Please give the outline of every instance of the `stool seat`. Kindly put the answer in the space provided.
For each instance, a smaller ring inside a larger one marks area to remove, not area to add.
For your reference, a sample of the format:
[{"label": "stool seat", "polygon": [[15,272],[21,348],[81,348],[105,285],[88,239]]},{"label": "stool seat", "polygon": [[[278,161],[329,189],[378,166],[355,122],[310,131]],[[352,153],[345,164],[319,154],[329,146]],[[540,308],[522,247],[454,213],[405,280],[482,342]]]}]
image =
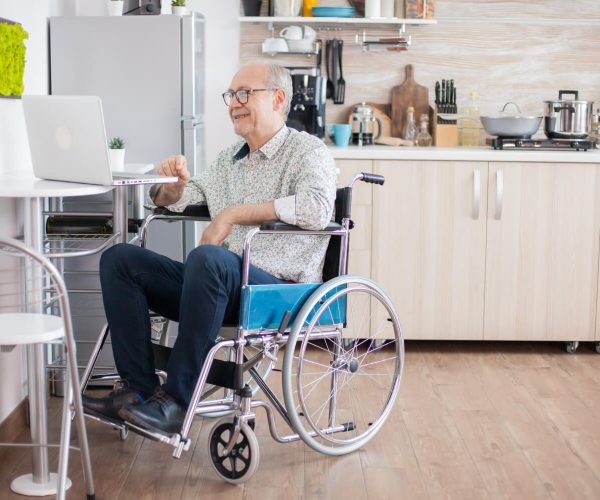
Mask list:
[{"label": "stool seat", "polygon": [[6,313],[0,315],[0,345],[16,345],[44,343],[60,340],[65,336],[64,321],[62,317],[37,313]]}]

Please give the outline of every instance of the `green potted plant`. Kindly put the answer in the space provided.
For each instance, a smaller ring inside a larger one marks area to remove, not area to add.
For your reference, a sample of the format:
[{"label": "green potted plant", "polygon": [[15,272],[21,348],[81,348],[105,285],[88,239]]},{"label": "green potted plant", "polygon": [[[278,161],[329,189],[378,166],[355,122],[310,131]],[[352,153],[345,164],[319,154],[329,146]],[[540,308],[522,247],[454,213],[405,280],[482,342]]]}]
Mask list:
[{"label": "green potted plant", "polygon": [[114,137],[109,143],[109,159],[111,170],[116,171],[124,171],[125,147],[125,143],[123,139],[119,137]]},{"label": "green potted plant", "polygon": [[172,12],[173,14],[178,15],[183,15],[187,14],[187,10],[185,0],[172,0],[171,2]]},{"label": "green potted plant", "polygon": [[108,14],[110,16],[121,16],[123,13],[123,0],[108,0],[107,2]]}]

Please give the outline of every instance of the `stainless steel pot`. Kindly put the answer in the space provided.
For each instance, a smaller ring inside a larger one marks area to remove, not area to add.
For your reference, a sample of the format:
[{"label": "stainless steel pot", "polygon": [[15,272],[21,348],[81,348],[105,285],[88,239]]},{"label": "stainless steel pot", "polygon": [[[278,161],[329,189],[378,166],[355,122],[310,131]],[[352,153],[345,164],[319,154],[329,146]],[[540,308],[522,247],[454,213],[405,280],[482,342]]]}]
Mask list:
[{"label": "stainless steel pot", "polygon": [[[538,116],[528,116],[522,115],[519,107],[514,103],[508,102],[503,107],[499,116],[481,116],[480,119],[487,133],[493,136],[508,138],[529,138],[538,131],[541,122],[544,117]],[[515,115],[502,114],[510,103],[517,108],[519,114]]]},{"label": "stainless steel pot", "polygon": [[[578,100],[579,91],[565,90],[560,90],[558,100],[552,100],[544,101],[545,106],[544,115],[544,129],[548,138],[552,139],[557,138],[574,139],[587,137],[591,129],[591,122],[593,107],[593,101],[588,101]],[[563,99],[563,95],[570,95],[574,96],[574,100],[567,100]]]}]

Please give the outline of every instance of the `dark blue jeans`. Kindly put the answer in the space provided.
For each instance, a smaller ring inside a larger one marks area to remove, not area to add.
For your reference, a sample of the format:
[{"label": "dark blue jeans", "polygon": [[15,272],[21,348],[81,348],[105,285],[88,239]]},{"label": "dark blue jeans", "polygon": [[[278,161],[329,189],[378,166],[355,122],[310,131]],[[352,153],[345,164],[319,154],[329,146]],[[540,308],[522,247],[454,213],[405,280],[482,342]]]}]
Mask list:
[{"label": "dark blue jeans", "polygon": [[[198,375],[223,323],[238,324],[242,273],[241,257],[219,246],[203,245],[194,249],[183,264],[146,249],[127,244],[117,244],[103,253],[100,263],[100,275],[104,305],[110,330],[116,367],[122,379],[127,380],[132,388],[144,394],[151,394],[159,384],[155,371],[150,336],[149,308],[170,320],[179,321],[179,331],[167,367],[167,382],[163,388],[187,409]],[[263,270],[250,266],[249,284],[271,284],[283,282]]]}]

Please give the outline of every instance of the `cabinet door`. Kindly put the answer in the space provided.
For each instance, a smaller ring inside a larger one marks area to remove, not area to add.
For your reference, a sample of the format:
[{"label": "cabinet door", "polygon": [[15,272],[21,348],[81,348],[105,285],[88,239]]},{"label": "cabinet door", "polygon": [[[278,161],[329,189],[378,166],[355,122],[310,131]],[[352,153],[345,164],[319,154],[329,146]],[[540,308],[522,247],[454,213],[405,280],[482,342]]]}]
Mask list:
[{"label": "cabinet door", "polygon": [[385,176],[386,180],[384,187],[373,190],[373,227],[372,262],[374,279],[389,293],[397,308],[406,339],[483,339],[485,245],[487,194],[487,162],[375,161],[375,172]]},{"label": "cabinet door", "polygon": [[598,268],[599,220],[599,166],[592,164],[512,163],[490,163],[489,201],[487,239],[486,291],[484,339],[524,340],[592,340],[594,336]]}]

